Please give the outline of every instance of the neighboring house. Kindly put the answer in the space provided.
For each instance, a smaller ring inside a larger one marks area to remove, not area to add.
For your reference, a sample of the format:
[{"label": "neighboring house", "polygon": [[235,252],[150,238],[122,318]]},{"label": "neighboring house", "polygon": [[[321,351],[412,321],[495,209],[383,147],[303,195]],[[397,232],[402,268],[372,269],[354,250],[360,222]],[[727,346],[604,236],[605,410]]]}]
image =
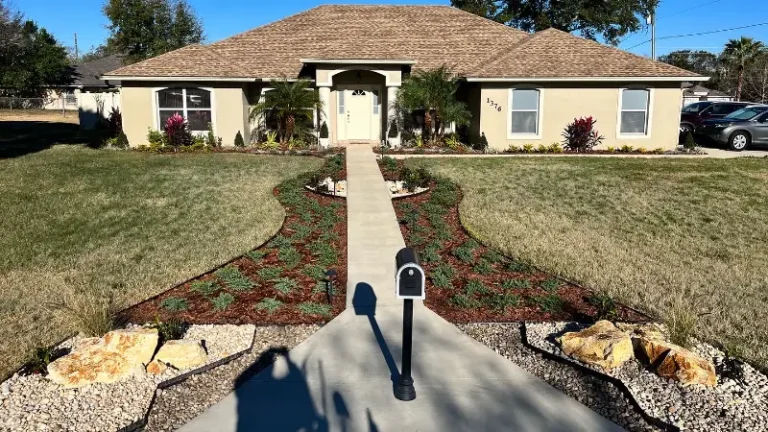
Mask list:
[{"label": "neighboring house", "polygon": [[332,143],[377,143],[386,136],[392,103],[404,78],[410,73],[446,65],[462,79],[457,97],[467,103],[473,116],[469,132],[474,136],[484,133],[492,147],[501,150],[512,144],[546,144],[562,140],[562,129],[576,117],[593,116],[606,145],[673,148],[677,145],[683,82],[706,81],[706,77],[552,29],[530,34],[448,6],[322,6],[208,45],[193,45],[107,73],[102,79],[122,81],[123,127],[132,146],[146,143],[147,128],[158,129],[168,117],[177,111],[186,117],[192,130],[202,132],[210,122],[225,144],[232,144],[238,130],[248,139],[254,126],[248,120],[249,107],[259,101],[272,79],[312,79],[324,105],[320,117],[327,122]]},{"label": "neighboring house", "polygon": [[709,89],[700,85],[694,85],[683,90],[683,105],[686,106],[696,102],[705,101],[733,101],[734,97],[720,91]]},{"label": "neighboring house", "polygon": [[62,110],[79,110],[80,126],[86,129],[95,128],[101,118],[107,118],[113,107],[120,108],[120,81],[107,82],[101,79],[102,74],[123,66],[123,56],[117,55],[113,55],[83,63],[75,67],[74,82],[67,87],[49,90],[43,109]]}]

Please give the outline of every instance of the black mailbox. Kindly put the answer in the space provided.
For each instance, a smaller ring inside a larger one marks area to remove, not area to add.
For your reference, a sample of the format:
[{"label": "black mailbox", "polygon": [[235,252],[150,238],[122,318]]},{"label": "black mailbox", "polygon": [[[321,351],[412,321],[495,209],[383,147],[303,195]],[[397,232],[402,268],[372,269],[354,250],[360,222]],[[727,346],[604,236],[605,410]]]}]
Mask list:
[{"label": "black mailbox", "polygon": [[423,269],[419,264],[417,255],[414,249],[410,248],[403,248],[396,254],[396,294],[398,299],[425,299],[425,273]]}]

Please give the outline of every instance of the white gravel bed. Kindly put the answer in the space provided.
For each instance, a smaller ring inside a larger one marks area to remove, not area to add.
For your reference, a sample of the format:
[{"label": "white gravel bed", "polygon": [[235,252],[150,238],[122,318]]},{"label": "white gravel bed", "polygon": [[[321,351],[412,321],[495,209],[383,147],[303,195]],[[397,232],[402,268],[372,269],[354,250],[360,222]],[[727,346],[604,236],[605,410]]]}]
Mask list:
[{"label": "white gravel bed", "polygon": [[[684,386],[677,381],[660,377],[633,358],[621,367],[611,371],[609,375],[619,379],[630,391],[641,408],[649,415],[682,430],[715,432],[743,430],[754,431],[768,431],[768,378],[748,364],[727,358],[723,352],[707,344],[697,342],[692,351],[701,356],[712,360],[718,372],[718,383],[713,389],[700,385]],[[526,323],[528,343],[572,362],[580,364],[601,373],[606,373],[598,368],[580,362],[563,354],[555,338],[568,331],[578,331],[588,326],[572,323],[559,322],[555,323]],[[737,368],[737,373],[726,372]]]},{"label": "white gravel bed", "polygon": [[[0,385],[0,431],[115,431],[142,419],[146,413],[158,384],[187,372],[169,368],[164,374],[154,376],[141,372],[126,381],[110,384],[98,383],[75,389],[65,389],[40,375],[23,376],[16,374]],[[208,355],[207,365],[237,352],[247,350],[251,345],[255,329],[253,325],[236,326],[232,325],[215,326],[209,325],[192,325],[185,334],[184,339],[204,339]],[[74,337],[60,344],[57,348],[71,349],[82,337]]]},{"label": "white gravel bed", "polygon": [[145,431],[150,432],[160,431],[167,432],[174,431],[231,393],[238,383],[256,375],[270,364],[273,358],[265,354],[270,348],[282,347],[291,349],[316,332],[322,326],[316,325],[293,325],[289,326],[278,326],[256,327],[252,351],[231,362],[201,374],[192,376],[183,382],[158,392],[158,396],[149,414],[149,421]]},{"label": "white gravel bed", "polygon": [[[305,185],[306,189],[319,193],[330,196],[342,197],[346,198],[347,194],[347,180],[340,180],[334,183],[329,177],[321,184],[325,184],[328,188],[328,192],[319,192],[316,187]],[[419,194],[428,190],[428,188],[417,187],[414,192],[405,191],[403,181],[386,181],[386,185],[390,193],[392,198],[400,198]],[[331,192],[335,189],[335,193]]]},{"label": "white gravel bed", "polygon": [[609,382],[574,368],[546,358],[523,344],[520,323],[474,323],[458,325],[457,327],[473,338],[487,346],[528,372],[547,382],[554,387],[601,415],[631,432],[660,431],[657,427],[646,422],[641,413],[618,387]]}]

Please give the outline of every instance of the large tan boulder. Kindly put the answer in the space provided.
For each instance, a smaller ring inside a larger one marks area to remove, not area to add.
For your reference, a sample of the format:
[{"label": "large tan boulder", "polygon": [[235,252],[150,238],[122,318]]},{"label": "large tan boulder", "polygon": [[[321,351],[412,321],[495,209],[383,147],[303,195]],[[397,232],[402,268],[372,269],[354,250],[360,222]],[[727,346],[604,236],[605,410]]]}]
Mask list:
[{"label": "large tan boulder", "polygon": [[141,364],[146,365],[151,361],[157,347],[159,338],[158,330],[153,328],[142,328],[138,329],[124,329],[112,331],[106,334],[102,340],[107,350],[120,353],[127,357],[129,361],[135,364]]},{"label": "large tan boulder", "polygon": [[586,363],[595,365],[607,370],[617,368],[633,357],[633,351],[632,342],[627,333],[620,330],[610,322],[603,320],[586,329],[579,332],[568,332],[558,339],[565,354],[580,360]]},{"label": "large tan boulder", "polygon": [[701,384],[707,386],[716,386],[717,380],[714,364],[710,361],[705,359],[682,347],[659,339],[643,338],[636,338],[635,343],[638,350],[638,357],[656,366],[656,373],[664,378],[673,379],[687,385],[694,384]]},{"label": "large tan boulder", "polygon": [[200,341],[192,340],[172,340],[165,343],[156,354],[155,360],[166,364],[180,370],[183,370],[202,365],[207,362],[207,354]]},{"label": "large tan boulder", "polygon": [[160,375],[164,373],[167,369],[166,364],[161,362],[157,360],[153,360],[148,364],[146,368],[146,372],[151,375]]},{"label": "large tan boulder", "polygon": [[110,332],[102,338],[89,338],[81,340],[77,343],[73,352],[49,364],[47,368],[49,380],[68,388],[80,387],[97,382],[104,383],[111,383],[128,379],[138,371],[143,371],[144,365],[150,362],[158,342],[158,333],[156,329],[142,329],[118,330]]},{"label": "large tan boulder", "polygon": [[91,345],[54,361],[47,366],[48,378],[54,382],[68,388],[75,388],[98,382],[103,383],[111,383],[121,381],[130,377],[134,374],[135,364],[130,362],[127,357],[119,353],[107,350],[103,345]]}]

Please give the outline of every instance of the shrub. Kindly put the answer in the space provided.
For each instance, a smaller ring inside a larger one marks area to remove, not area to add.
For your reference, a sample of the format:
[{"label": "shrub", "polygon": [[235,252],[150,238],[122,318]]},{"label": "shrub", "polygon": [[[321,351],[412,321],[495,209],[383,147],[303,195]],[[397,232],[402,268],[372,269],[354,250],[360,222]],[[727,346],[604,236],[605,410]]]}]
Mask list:
[{"label": "shrub", "polygon": [[660,148],[655,148],[652,152],[652,153],[657,154],[664,154],[664,149],[659,147]]},{"label": "shrub", "polygon": [[246,253],[245,255],[253,261],[253,262],[258,264],[267,254],[267,252],[266,251],[258,250],[254,250]]},{"label": "shrub", "polygon": [[508,153],[518,153],[522,150],[521,149],[519,146],[512,144],[511,144],[507,147],[509,148],[505,151]]},{"label": "shrub", "polygon": [[164,130],[167,144],[175,148],[189,146],[193,144],[193,138],[191,133],[188,128],[188,124],[182,116],[177,113],[167,119],[164,126]]},{"label": "shrub", "polygon": [[281,248],[283,248],[291,246],[293,242],[291,239],[286,237],[281,234],[279,234],[274,237],[270,243],[270,247]]},{"label": "shrub", "polygon": [[438,249],[433,247],[428,246],[427,248],[426,246],[420,255],[421,262],[425,263],[438,262],[441,258],[438,252]]},{"label": "shrub", "polygon": [[211,299],[214,309],[218,311],[222,311],[228,308],[235,301],[235,297],[230,293],[222,292],[218,297]]},{"label": "shrub", "polygon": [[466,295],[460,294],[456,294],[450,298],[449,302],[454,305],[461,308],[471,309],[476,308],[480,306],[480,302],[473,298]]},{"label": "shrub", "polygon": [[473,268],[473,271],[478,274],[482,275],[486,275],[493,272],[494,270],[489,262],[485,259],[480,259],[475,265]]},{"label": "shrub", "polygon": [[685,137],[684,144],[683,146],[686,151],[691,152],[695,151],[697,147],[692,131],[688,131],[688,132]]},{"label": "shrub", "polygon": [[475,294],[486,294],[490,293],[490,289],[486,285],[480,281],[475,279],[472,279],[467,281],[464,289],[467,296],[472,296]]},{"label": "shrub", "polygon": [[214,293],[220,289],[219,285],[213,281],[195,281],[190,284],[190,290],[199,293],[203,295],[210,295]]},{"label": "shrub", "polygon": [[507,269],[512,272],[521,273],[529,273],[533,270],[530,265],[520,262],[516,261],[512,261],[507,264]]},{"label": "shrub", "polygon": [[325,279],[325,273],[326,271],[324,267],[317,265],[307,265],[301,270],[304,274],[318,281],[321,281]]},{"label": "shrub", "polygon": [[123,131],[122,124],[122,115],[120,109],[114,106],[111,109],[107,119],[106,120],[106,126],[108,133],[110,137],[116,137],[119,133]]},{"label": "shrub", "polygon": [[541,153],[546,153],[549,151],[549,147],[543,144],[539,144],[539,145],[536,150],[536,152]]},{"label": "shrub", "polygon": [[212,123],[208,123],[207,135],[205,141],[205,143],[208,147],[213,148],[221,147],[221,138],[217,139],[214,133]]},{"label": "shrub", "polygon": [[593,128],[597,121],[590,117],[575,119],[573,123],[567,125],[563,133],[563,146],[570,151],[581,152],[592,150],[596,146],[600,144],[605,139]]},{"label": "shrub", "polygon": [[280,248],[278,252],[278,259],[284,263],[287,268],[291,268],[295,267],[301,262],[302,256],[297,250],[297,249],[291,246],[291,247]]},{"label": "shrub", "polygon": [[445,139],[445,143],[447,147],[453,150],[456,150],[463,146],[459,139],[457,134],[453,133],[455,134],[451,134]]},{"label": "shrub", "polygon": [[488,149],[489,145],[489,143],[486,136],[485,135],[483,131],[480,136],[479,139],[473,146],[474,149],[477,150],[484,152]]},{"label": "shrub", "polygon": [[544,312],[552,313],[556,313],[562,311],[564,304],[563,300],[559,297],[552,294],[547,294],[549,295],[531,297],[532,303]]},{"label": "shrub", "polygon": [[472,249],[466,247],[463,245],[453,250],[452,254],[457,258],[462,261],[466,263],[471,263],[474,259],[474,255]]},{"label": "shrub", "polygon": [[640,148],[637,148],[636,152],[640,154],[644,154],[648,153],[648,151],[647,149],[643,147],[638,147]]},{"label": "shrub", "polygon": [[556,279],[550,279],[543,281],[540,285],[542,289],[549,292],[553,292],[557,290],[560,285],[560,282]]},{"label": "shrub", "polygon": [[293,291],[298,285],[296,281],[292,279],[284,277],[274,280],[275,284],[274,285],[275,290],[285,295],[286,295]]},{"label": "shrub", "polygon": [[563,151],[563,149],[560,143],[556,142],[554,142],[548,147],[548,151],[552,153],[562,153]]},{"label": "shrub", "polygon": [[58,319],[67,324],[68,330],[74,333],[82,333],[87,336],[101,336],[112,330],[119,324],[115,320],[115,313],[120,309],[112,293],[101,295],[91,292],[74,295],[64,295],[59,299],[47,306]]},{"label": "shrub", "polygon": [[595,320],[612,319],[616,317],[618,313],[616,302],[609,295],[602,293],[594,293],[588,297],[588,303],[596,308],[595,316]]},{"label": "shrub", "polygon": [[386,171],[396,171],[398,167],[397,165],[397,161],[393,158],[388,156],[384,156],[382,159],[382,163]]},{"label": "shrub", "polygon": [[624,153],[632,153],[634,149],[633,146],[627,145],[623,145],[619,150],[619,152]]},{"label": "shrub", "polygon": [[502,254],[494,250],[490,249],[489,249],[481,256],[490,263],[497,263],[501,262],[504,258]]},{"label": "shrub", "polygon": [[270,314],[274,312],[282,306],[283,302],[274,298],[265,298],[256,304],[255,307],[256,309],[263,310]]},{"label": "shrub", "polygon": [[329,130],[326,122],[324,121],[323,121],[320,128],[320,132],[319,136],[321,139],[325,139],[329,138]]},{"label": "shrub", "polygon": [[419,187],[423,188],[428,187],[432,180],[431,174],[424,168],[412,169],[408,167],[403,167],[400,172],[400,178],[404,183],[403,187],[410,192],[414,192]]},{"label": "shrub", "polygon": [[47,366],[56,359],[67,354],[67,350],[63,349],[59,349],[52,347],[44,347],[42,348],[37,348],[34,352],[31,359],[26,363],[21,372],[23,375],[38,374],[43,376],[47,375]]},{"label": "shrub", "polygon": [[257,272],[260,278],[266,281],[274,280],[280,277],[283,271],[282,267],[269,267],[261,269]]},{"label": "shrub", "polygon": [[447,263],[440,263],[431,273],[431,279],[436,288],[447,288],[451,287],[451,281],[455,276],[456,270]]},{"label": "shrub", "polygon": [[532,285],[530,281],[526,279],[509,279],[502,282],[502,288],[506,290],[513,289],[529,289]]},{"label": "shrub", "polygon": [[323,304],[312,302],[305,302],[297,305],[297,309],[303,313],[308,315],[312,315],[331,316],[331,305],[327,304]]},{"label": "shrub", "polygon": [[243,275],[237,267],[231,266],[227,266],[216,271],[214,275],[218,278],[229,288],[236,291],[246,291],[252,289],[255,284],[250,279]]},{"label": "shrub", "polygon": [[188,305],[187,300],[176,297],[168,297],[161,303],[161,307],[169,311],[174,312],[184,311],[188,309]]},{"label": "shrub", "polygon": [[164,146],[166,141],[165,136],[161,132],[154,130],[148,129],[147,140],[151,149],[156,149]]},{"label": "shrub", "polygon": [[520,297],[516,295],[512,294],[493,294],[484,300],[485,304],[491,308],[498,311],[505,312],[507,308],[510,308],[518,306],[520,301]]},{"label": "shrub", "polygon": [[182,338],[186,332],[189,326],[188,324],[176,318],[171,318],[162,323],[158,318],[156,318],[154,324],[150,327],[158,330],[159,338],[159,345],[161,345],[165,342],[171,340],[178,340]]},{"label": "shrub", "polygon": [[525,153],[532,153],[534,149],[534,145],[530,143],[527,143],[522,146],[522,151]]},{"label": "shrub", "polygon": [[608,146],[606,149],[606,151],[610,153],[614,153],[616,152],[616,148],[612,146]]},{"label": "shrub", "polygon": [[114,143],[114,147],[122,149],[125,149],[129,147],[129,142],[127,137],[125,133],[121,130],[118,134],[116,139]]},{"label": "shrub", "polygon": [[239,131],[238,131],[234,139],[234,143],[235,147],[241,148],[245,147],[245,144],[244,139],[241,132]]}]

